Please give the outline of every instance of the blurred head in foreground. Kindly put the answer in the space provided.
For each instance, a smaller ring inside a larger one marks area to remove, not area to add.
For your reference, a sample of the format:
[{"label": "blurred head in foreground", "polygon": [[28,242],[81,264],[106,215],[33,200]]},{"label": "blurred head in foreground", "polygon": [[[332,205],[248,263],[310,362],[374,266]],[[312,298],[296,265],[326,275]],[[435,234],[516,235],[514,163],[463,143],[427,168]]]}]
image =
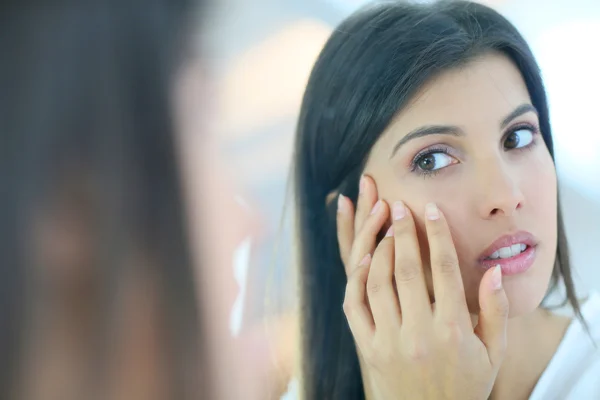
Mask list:
[{"label": "blurred head in foreground", "polygon": [[0,172],[4,190],[0,198],[0,244],[3,257],[0,281],[0,398],[29,399],[167,399],[210,398],[211,370],[206,367],[206,346],[199,302],[204,300],[197,288],[200,270],[189,238],[172,101],[173,82],[189,54],[192,23],[198,15],[198,5],[187,0],[118,1],[65,1],[53,5],[13,3],[0,11],[0,48],[4,56],[0,66],[0,135]]}]

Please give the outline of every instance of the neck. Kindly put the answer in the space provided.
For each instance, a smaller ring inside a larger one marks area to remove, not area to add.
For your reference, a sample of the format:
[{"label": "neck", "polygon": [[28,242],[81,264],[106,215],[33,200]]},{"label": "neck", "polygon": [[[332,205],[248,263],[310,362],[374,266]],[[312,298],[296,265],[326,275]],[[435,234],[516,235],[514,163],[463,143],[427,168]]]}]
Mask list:
[{"label": "neck", "polygon": [[493,389],[491,399],[527,399],[530,395],[542,374],[550,361],[562,339],[570,322],[569,318],[555,315],[544,309],[538,308],[533,313],[520,317],[510,319],[507,328],[507,352]]}]

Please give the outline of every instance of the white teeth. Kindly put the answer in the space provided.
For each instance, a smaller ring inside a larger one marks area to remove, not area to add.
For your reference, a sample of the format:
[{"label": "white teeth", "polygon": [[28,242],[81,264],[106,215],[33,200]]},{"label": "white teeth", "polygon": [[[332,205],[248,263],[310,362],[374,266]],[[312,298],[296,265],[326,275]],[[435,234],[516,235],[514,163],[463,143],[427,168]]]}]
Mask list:
[{"label": "white teeth", "polygon": [[501,248],[490,255],[488,259],[495,259],[502,258],[502,259],[514,257],[524,251],[528,247],[524,244],[520,243],[519,244],[515,244],[508,247]]},{"label": "white teeth", "polygon": [[510,247],[504,247],[498,250],[500,258],[508,258],[512,257],[512,252]]},{"label": "white teeth", "polygon": [[515,244],[511,246],[512,257],[513,256],[517,255],[521,253],[521,245],[519,244]]}]

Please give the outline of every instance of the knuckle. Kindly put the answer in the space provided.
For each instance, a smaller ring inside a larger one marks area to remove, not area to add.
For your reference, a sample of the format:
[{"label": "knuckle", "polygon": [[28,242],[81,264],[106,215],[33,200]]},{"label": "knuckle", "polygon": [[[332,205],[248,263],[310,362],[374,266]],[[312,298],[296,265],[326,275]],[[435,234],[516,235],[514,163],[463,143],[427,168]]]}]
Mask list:
[{"label": "knuckle", "polygon": [[452,347],[458,347],[463,343],[464,339],[464,335],[458,323],[454,321],[446,321],[442,323],[438,332],[439,333],[439,337],[443,343]]},{"label": "knuckle", "polygon": [[368,284],[367,289],[369,294],[376,294],[381,291],[382,285],[376,282],[374,282]]},{"label": "knuckle", "polygon": [[399,262],[395,269],[395,278],[398,283],[404,283],[411,282],[417,279],[419,275],[419,268],[415,262]]},{"label": "knuckle", "polygon": [[452,255],[445,254],[440,257],[437,264],[438,264],[438,268],[441,273],[448,274],[453,274],[459,267],[455,257],[450,256]]},{"label": "knuckle", "polygon": [[403,347],[403,351],[406,357],[410,362],[419,364],[427,361],[431,353],[430,347],[424,338],[420,336],[416,336],[410,340],[405,341]]}]

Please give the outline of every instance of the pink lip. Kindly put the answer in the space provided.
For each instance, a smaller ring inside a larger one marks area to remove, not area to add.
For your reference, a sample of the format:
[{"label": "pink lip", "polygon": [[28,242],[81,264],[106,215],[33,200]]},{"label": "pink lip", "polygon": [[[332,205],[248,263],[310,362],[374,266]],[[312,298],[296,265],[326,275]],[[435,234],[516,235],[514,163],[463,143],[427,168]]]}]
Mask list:
[{"label": "pink lip", "polygon": [[[530,268],[535,260],[537,243],[535,237],[529,232],[522,231],[514,234],[502,236],[492,243],[482,254],[479,260],[480,265],[486,269],[491,268],[497,265],[501,265],[502,275],[514,275],[524,272]],[[518,243],[522,243],[527,245],[527,249],[518,255],[510,258],[502,259],[489,259],[488,257],[496,251],[503,247],[508,247]]]}]

